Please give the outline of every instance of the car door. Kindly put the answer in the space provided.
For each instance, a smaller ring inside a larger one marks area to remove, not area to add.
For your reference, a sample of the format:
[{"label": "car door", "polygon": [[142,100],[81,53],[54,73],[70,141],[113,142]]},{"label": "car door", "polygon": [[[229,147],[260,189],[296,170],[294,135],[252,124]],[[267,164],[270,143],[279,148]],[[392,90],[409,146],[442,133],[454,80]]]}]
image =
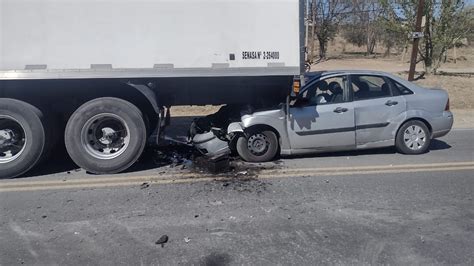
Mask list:
[{"label": "car door", "polygon": [[348,102],[348,96],[347,75],[323,78],[308,85],[301,93],[303,102],[297,100],[295,104],[290,107],[287,126],[290,143],[292,149],[326,150],[338,150],[355,147],[355,132],[354,109],[352,103]]},{"label": "car door", "polygon": [[406,110],[406,102],[404,96],[394,95],[392,89],[392,85],[387,77],[376,75],[351,75],[349,84],[355,110],[356,143],[358,146],[373,143],[386,141],[395,139],[398,123],[401,116]]}]

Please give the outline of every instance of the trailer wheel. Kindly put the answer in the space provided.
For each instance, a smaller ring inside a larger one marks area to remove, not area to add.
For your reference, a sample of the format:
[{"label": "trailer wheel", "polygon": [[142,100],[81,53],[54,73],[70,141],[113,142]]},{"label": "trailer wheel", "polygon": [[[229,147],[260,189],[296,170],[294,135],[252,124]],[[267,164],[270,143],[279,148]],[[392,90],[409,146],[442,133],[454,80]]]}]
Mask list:
[{"label": "trailer wheel", "polygon": [[125,170],[137,161],[144,149],[146,142],[146,127],[142,113],[137,107],[130,103],[121,99],[115,98],[100,98],[88,102],[78,108],[68,121],[65,132],[65,140],[66,148],[70,156],[77,165],[92,173],[99,174],[108,174],[117,173]]},{"label": "trailer wheel", "polygon": [[278,139],[275,133],[271,131],[255,131],[248,134],[248,137],[244,136],[240,136],[238,140],[236,145],[237,151],[241,158],[248,162],[267,162],[273,160],[277,154],[279,146],[278,143]]},{"label": "trailer wheel", "polygon": [[0,100],[0,179],[5,178],[13,178],[25,173],[36,165],[39,161],[42,155],[46,145],[46,139],[42,112],[34,106],[19,100],[4,98]]}]

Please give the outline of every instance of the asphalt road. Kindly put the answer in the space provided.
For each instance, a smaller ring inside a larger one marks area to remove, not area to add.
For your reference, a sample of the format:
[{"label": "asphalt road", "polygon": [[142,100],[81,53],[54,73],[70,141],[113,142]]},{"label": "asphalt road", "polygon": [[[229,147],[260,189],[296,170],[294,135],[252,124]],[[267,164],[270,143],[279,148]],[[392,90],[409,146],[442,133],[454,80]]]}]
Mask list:
[{"label": "asphalt road", "polygon": [[[248,264],[474,264],[474,130],[455,130],[449,136],[433,142],[431,152],[420,156],[406,156],[395,153],[393,149],[324,154],[306,157],[284,158],[275,163],[248,165],[234,160],[234,170],[226,174],[211,175],[188,164],[157,167],[159,157],[152,151],[128,173],[112,176],[93,176],[79,170],[64,156],[59,155],[54,161],[22,178],[0,181],[0,265],[26,264],[49,265],[94,264],[113,265],[120,264],[167,265],[186,264],[209,265]],[[165,234],[169,241],[162,246],[155,242]]]}]

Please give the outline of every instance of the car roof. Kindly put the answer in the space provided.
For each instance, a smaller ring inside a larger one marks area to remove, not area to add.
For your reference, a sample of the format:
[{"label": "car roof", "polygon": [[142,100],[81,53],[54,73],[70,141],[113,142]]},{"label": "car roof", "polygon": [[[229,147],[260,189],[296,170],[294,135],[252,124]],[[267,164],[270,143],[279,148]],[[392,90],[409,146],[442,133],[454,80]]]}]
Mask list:
[{"label": "car roof", "polygon": [[328,71],[318,71],[305,73],[305,78],[307,82],[306,85],[313,82],[325,77],[329,76],[338,75],[374,75],[388,77],[394,80],[416,92],[423,88],[414,83],[410,82],[405,79],[393,74],[385,72],[373,70],[330,70]]},{"label": "car roof", "polygon": [[380,71],[368,70],[331,70],[327,71],[321,71],[311,72],[305,73],[305,76],[311,78],[321,77],[325,76],[341,74],[349,75],[360,74],[380,75],[387,76],[391,76],[391,74],[384,72]]}]

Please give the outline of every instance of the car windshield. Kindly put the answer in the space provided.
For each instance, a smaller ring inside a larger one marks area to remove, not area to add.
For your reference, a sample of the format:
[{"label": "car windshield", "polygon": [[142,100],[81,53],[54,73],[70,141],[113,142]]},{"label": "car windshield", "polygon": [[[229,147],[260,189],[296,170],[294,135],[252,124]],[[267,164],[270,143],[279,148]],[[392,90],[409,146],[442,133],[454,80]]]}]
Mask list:
[{"label": "car windshield", "polygon": [[305,79],[305,84],[307,84],[317,79],[320,79],[324,72],[308,72],[310,73],[305,73],[304,77]]}]

